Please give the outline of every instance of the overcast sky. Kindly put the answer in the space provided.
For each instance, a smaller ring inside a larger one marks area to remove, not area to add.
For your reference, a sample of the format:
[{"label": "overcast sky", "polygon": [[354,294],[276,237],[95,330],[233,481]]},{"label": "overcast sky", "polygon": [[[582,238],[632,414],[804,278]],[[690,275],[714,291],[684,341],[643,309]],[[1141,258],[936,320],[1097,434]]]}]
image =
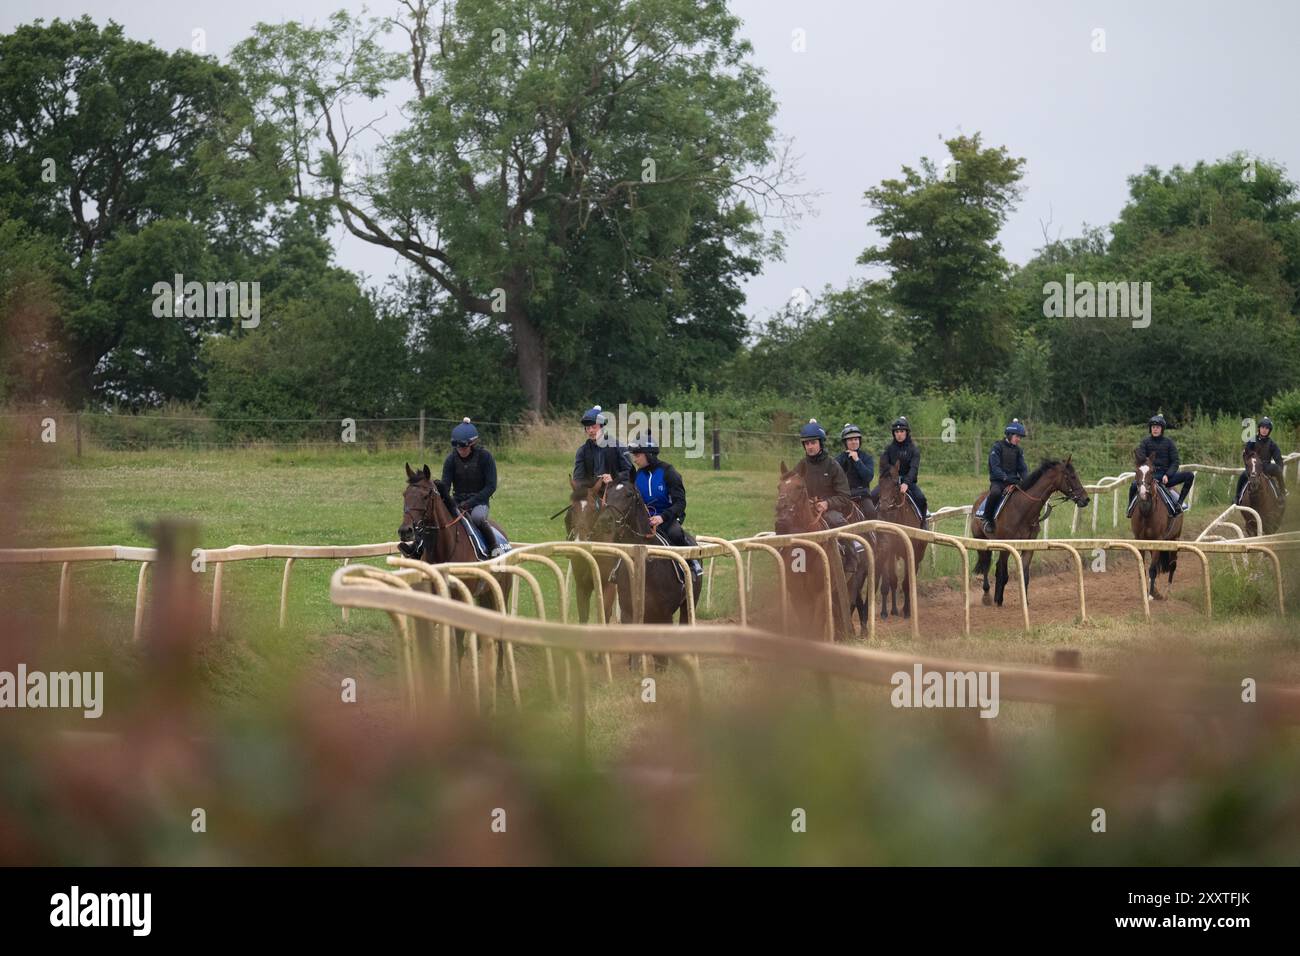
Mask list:
[{"label": "overcast sky", "polygon": [[[867,274],[854,260],[873,239],[862,192],[924,156],[944,156],[940,137],[980,131],[988,145],[1002,145],[1027,160],[1023,200],[1001,235],[1008,258],[1023,264],[1042,243],[1042,224],[1051,219],[1051,235],[1076,236],[1084,223],[1103,225],[1114,221],[1127,195],[1126,178],[1150,163],[1161,167],[1219,158],[1240,150],[1281,163],[1300,176],[1300,68],[1295,48],[1300,36],[1300,5],[1287,0],[1116,2],[917,0],[891,4],[861,0],[731,0],[780,105],[776,128],[793,139],[808,190],[820,192],[816,215],[789,227],[785,260],[771,263],[747,287],[749,315],[761,319],[783,305],[798,286],[814,291]],[[333,9],[362,7],[352,0],[6,0],[0,11],[0,31],[40,17],[115,19],[132,38],[148,39],[165,49],[189,48],[194,28],[205,30],[208,51],[223,58],[256,21],[321,20]],[[398,268],[393,256],[336,232],[339,263],[379,282]],[[398,6],[391,0],[371,0],[370,11],[385,14]],[[806,50],[797,53],[795,30],[802,30]],[[1098,30],[1104,31],[1104,52],[1094,52]]]}]

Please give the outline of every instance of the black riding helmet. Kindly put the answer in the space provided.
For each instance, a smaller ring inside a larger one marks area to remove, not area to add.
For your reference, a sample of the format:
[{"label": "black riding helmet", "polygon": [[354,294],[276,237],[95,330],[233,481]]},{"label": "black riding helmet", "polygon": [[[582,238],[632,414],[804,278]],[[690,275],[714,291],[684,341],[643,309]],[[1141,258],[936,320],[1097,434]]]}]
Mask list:
[{"label": "black riding helmet", "polygon": [[1157,414],[1148,419],[1148,431],[1153,426],[1159,425],[1162,429],[1167,430],[1168,427],[1165,419],[1162,414]]}]

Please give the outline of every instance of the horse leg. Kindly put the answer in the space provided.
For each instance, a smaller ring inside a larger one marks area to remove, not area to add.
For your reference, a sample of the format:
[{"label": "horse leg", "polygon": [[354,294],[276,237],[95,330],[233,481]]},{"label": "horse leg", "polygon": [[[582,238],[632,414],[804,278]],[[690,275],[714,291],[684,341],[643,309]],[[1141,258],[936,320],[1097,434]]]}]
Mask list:
[{"label": "horse leg", "polygon": [[1160,595],[1156,591],[1155,582],[1158,571],[1159,557],[1159,551],[1151,553],[1148,571],[1149,586],[1148,591],[1149,596],[1154,599],[1160,599]]},{"label": "horse leg", "polygon": [[990,550],[980,551],[974,571],[974,574],[982,576],[982,585],[983,593],[982,602],[986,607],[992,603],[989,593],[990,587],[988,577],[988,573],[991,565],[992,551]]},{"label": "horse leg", "polygon": [[880,614],[882,620],[887,620],[889,615],[888,607],[889,583],[889,578],[890,570],[887,563],[881,566],[879,570]]},{"label": "horse leg", "polygon": [[1008,568],[1009,558],[1009,552],[1003,551],[999,556],[996,571],[995,603],[999,608],[1003,606],[1006,585],[1009,578]]},{"label": "horse leg", "polygon": [[1030,567],[1032,562],[1033,552],[1029,552],[1024,555],[1024,563],[1023,574],[1025,589],[1026,602],[1027,602],[1030,577]]}]

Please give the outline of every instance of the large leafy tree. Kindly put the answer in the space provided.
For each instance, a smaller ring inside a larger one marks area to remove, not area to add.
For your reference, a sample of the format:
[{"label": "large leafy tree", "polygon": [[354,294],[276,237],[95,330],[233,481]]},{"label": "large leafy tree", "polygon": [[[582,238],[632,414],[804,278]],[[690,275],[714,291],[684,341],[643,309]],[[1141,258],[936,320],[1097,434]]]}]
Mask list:
[{"label": "large leafy tree", "polygon": [[[1016,276],[1014,297],[1018,316],[1052,351],[1049,411],[1059,420],[1092,424],[1118,420],[1141,421],[1158,408],[1183,420],[1201,411],[1246,416],[1258,415],[1268,398],[1294,381],[1300,370],[1300,201],[1300,189],[1274,164],[1233,156],[1221,161],[1162,171],[1151,167],[1130,178],[1130,196],[1108,240],[1096,229],[1079,239],[1051,242]],[[1126,319],[1043,317],[1043,286],[1047,281],[1063,282],[1069,272],[1076,281],[1151,283],[1150,326],[1136,328]]]},{"label": "large leafy tree", "polygon": [[867,248],[857,260],[863,263],[888,266],[891,297],[912,325],[918,384],[952,388],[985,378],[1006,351],[1004,298],[1010,267],[996,238],[1020,194],[1023,159],[1012,158],[1004,147],[984,148],[978,134],[946,140],[949,162],[942,168],[923,156],[919,169],[905,166],[901,178],[886,180],[864,194],[877,213],[869,222],[881,233],[884,243]]},{"label": "large leafy tree", "polygon": [[[355,236],[398,253],[436,283],[457,309],[501,324],[511,337],[519,384],[532,411],[545,412],[557,374],[578,351],[585,323],[600,322],[628,327],[627,344],[652,346],[669,322],[694,320],[699,307],[716,317],[717,307],[690,290],[689,267],[714,250],[711,273],[731,283],[744,268],[716,257],[718,241],[757,255],[772,251],[758,228],[761,215],[796,212],[798,200],[782,191],[788,170],[772,147],[773,100],[723,0],[457,0],[436,8],[425,0],[405,0],[395,23],[404,34],[404,53],[386,52],[378,25],[337,13],[325,27],[262,24],[232,55],[264,120],[284,132],[278,167],[290,176],[298,201],[328,204]],[[402,76],[412,85],[406,126],[388,138],[368,168],[356,160],[366,127],[355,123],[356,101],[376,97]],[[649,361],[648,347],[617,360]],[[591,260],[573,267],[579,251]]]},{"label": "large leafy tree", "polygon": [[[73,21],[33,22],[0,37],[0,210],[57,243],[78,278],[66,285],[58,330],[70,397],[79,401],[97,387],[119,397],[125,392],[141,398],[159,390],[169,396],[193,398],[198,380],[180,369],[198,350],[195,330],[162,328],[150,310],[152,282],[172,279],[170,269],[191,252],[185,266],[202,258],[191,240],[201,235],[202,245],[231,246],[231,240],[207,238],[245,234],[259,218],[266,188],[225,195],[211,174],[212,164],[251,169],[248,154],[259,132],[241,108],[235,75],[211,59],[185,51],[169,52],[125,37],[119,24],[100,27],[86,17]],[[185,235],[180,247],[159,260],[148,256],[168,249],[165,238]],[[233,145],[224,132],[234,129],[246,131]],[[184,355],[173,348],[185,340]]]}]

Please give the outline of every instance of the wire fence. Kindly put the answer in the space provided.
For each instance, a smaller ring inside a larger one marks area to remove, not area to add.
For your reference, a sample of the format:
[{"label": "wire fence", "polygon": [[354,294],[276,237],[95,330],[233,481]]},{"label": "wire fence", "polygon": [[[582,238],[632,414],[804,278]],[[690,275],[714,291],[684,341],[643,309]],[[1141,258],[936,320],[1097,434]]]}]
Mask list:
[{"label": "wire fence", "polygon": [[[130,414],[21,409],[0,412],[0,447],[9,451],[52,446],[79,456],[86,450],[129,451],[164,450],[209,451],[251,449],[359,452],[405,450],[415,453],[448,451],[450,430],[462,419],[417,413],[408,416],[320,418],[263,416],[230,417],[158,413]],[[663,457],[679,467],[730,470],[764,470],[803,455],[796,429],[790,427],[756,430],[713,418],[681,433],[660,436]],[[1119,425],[1099,436],[1098,430],[1044,425],[1036,427],[1025,447],[1031,467],[1041,459],[1071,457],[1082,475],[1110,474],[1132,468],[1133,452],[1144,431]],[[959,424],[939,435],[913,435],[921,451],[924,473],[985,476],[990,446],[1002,433]],[[571,456],[585,438],[577,422],[525,423],[475,420],[484,444],[493,449],[543,457]],[[1232,465],[1240,461],[1242,442],[1207,429],[1175,434],[1183,460]],[[862,450],[876,459],[891,436],[867,434]],[[828,443],[834,454],[841,446],[833,432]]]}]

